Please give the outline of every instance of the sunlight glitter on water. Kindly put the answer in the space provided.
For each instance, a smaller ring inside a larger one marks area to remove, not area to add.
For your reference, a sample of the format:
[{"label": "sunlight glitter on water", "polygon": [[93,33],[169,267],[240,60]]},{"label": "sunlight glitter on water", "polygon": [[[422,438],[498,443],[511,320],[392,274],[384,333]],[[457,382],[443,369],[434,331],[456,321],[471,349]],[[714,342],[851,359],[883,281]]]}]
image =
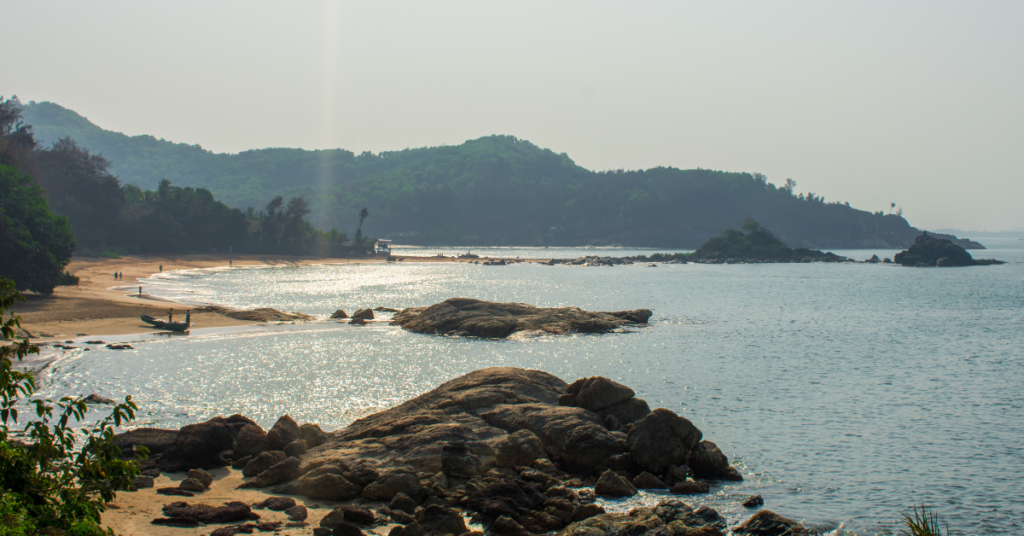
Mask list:
[{"label": "sunlight glitter on water", "polygon": [[135,395],[143,411],[142,425],[175,426],[221,414],[244,413],[267,427],[282,413],[332,429],[415,396],[461,374],[487,366],[504,365],[543,369],[567,380],[601,374],[630,386],[653,407],[668,407],[690,419],[744,470],[745,483],[726,485],[707,499],[737,520],[747,514],[733,500],[744,494],[761,493],[771,510],[830,529],[842,525],[861,533],[891,533],[891,523],[913,503],[931,503],[961,533],[1020,533],[1024,516],[1024,491],[1013,476],[1023,467],[1024,412],[1020,385],[1024,384],[1024,250],[983,252],[1014,263],[974,269],[912,269],[866,265],[676,265],[587,268],[410,263],[205,271],[172,274],[147,284],[159,295],[249,308],[263,306],[324,316],[339,308],[424,306],[456,295],[543,305],[576,305],[590,310],[654,309],[651,326],[622,335],[550,337],[487,341],[410,334],[382,322],[360,327],[328,322],[147,341],[124,353],[101,350],[70,356],[56,364],[44,389],[48,393]]}]

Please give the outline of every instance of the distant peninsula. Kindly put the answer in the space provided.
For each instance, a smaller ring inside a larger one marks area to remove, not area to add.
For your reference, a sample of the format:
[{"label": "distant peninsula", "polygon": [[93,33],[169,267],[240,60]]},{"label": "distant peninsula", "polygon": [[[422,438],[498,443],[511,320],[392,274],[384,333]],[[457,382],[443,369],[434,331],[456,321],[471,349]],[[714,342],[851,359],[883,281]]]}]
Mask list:
[{"label": "distant peninsula", "polygon": [[859,210],[839,201],[828,201],[813,192],[798,193],[791,179],[777,186],[762,174],[662,167],[640,170],[591,171],[576,164],[570,157],[510,136],[488,136],[456,145],[356,154],[348,150],[256,149],[235,154],[215,153],[197,145],[176,143],[149,135],[131,136],[103,129],[71,110],[49,102],[19,103],[24,118],[44,146],[67,136],[111,161],[111,171],[124,184],[154,191],[164,178],[179,187],[204,188],[232,208],[259,210],[276,197],[304,199],[310,212],[307,220],[319,230],[354,228],[359,210],[367,206],[371,215],[362,229],[368,236],[393,239],[398,244],[462,246],[620,246],[689,249],[699,246],[722,230],[752,217],[774,231],[774,236],[799,254],[820,248],[905,248],[921,233],[897,213]]}]

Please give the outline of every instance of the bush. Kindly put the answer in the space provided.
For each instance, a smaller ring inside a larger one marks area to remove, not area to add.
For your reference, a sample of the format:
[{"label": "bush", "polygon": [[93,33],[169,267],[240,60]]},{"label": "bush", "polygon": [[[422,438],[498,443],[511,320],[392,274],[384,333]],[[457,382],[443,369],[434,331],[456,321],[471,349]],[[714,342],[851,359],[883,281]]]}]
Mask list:
[{"label": "bush", "polygon": [[80,281],[80,277],[76,276],[65,270],[58,280],[58,286],[77,286]]},{"label": "bush", "polygon": [[[114,407],[111,414],[94,425],[75,430],[70,425],[72,421],[81,423],[88,409],[82,397],[66,397],[56,401],[30,398],[35,388],[34,375],[14,369],[14,361],[39,352],[26,338],[0,347],[0,510],[1,536],[39,533],[83,535],[113,534],[100,528],[100,515],[118,491],[129,489],[140,468],[135,460],[121,460],[121,450],[114,442],[114,427],[133,420],[138,406],[129,397]],[[24,300],[10,280],[0,279],[0,335],[12,341],[21,319],[12,313],[4,322],[3,315],[16,303]],[[24,442],[10,438],[11,425],[18,423],[19,407],[26,404],[34,409],[36,419],[24,423]]]},{"label": "bush", "polygon": [[[939,519],[934,510],[922,504],[919,511],[917,505],[913,509],[912,514],[903,513],[903,523],[907,530],[901,530],[900,534],[907,536],[942,536],[942,532],[939,527]],[[946,527],[945,533],[948,534],[948,527]]]}]

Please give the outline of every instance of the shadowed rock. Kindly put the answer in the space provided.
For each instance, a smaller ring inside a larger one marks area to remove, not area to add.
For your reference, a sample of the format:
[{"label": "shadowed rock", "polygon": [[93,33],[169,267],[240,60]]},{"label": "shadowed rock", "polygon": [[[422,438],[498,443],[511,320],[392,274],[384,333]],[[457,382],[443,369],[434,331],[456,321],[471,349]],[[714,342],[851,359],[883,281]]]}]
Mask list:
[{"label": "shadowed rock", "polygon": [[272,428],[267,432],[266,441],[266,450],[282,451],[291,443],[301,438],[301,434],[299,426],[290,416],[286,415],[279,418]]},{"label": "shadowed rock", "polygon": [[216,523],[228,523],[239,521],[259,519],[259,515],[252,512],[249,506],[240,502],[231,502],[219,507],[214,507],[202,504],[190,505],[185,502],[175,502],[163,507],[163,514],[169,518],[190,518],[205,524]]},{"label": "shadowed rock", "polygon": [[747,536],[809,536],[813,534],[797,522],[774,513],[768,510],[761,510],[733,529],[733,534]]},{"label": "shadowed rock", "polygon": [[618,312],[588,312],[575,307],[552,308],[539,308],[531,305],[516,303],[498,303],[466,298],[453,298],[429,307],[421,308],[407,308],[395,314],[391,323],[413,332],[432,334],[452,334],[488,338],[504,338],[518,331],[543,331],[554,334],[563,334],[571,332],[592,333],[608,332],[627,325],[645,324],[652,313],[646,309]]},{"label": "shadowed rock", "polygon": [[233,448],[235,437],[234,430],[224,418],[216,417],[205,422],[184,426],[177,434],[173,442],[168,445],[161,456],[158,465],[161,470],[167,472],[176,472],[196,468],[207,469],[229,465],[228,461],[221,454]]},{"label": "shadowed rock", "polygon": [[692,450],[702,438],[702,432],[688,420],[666,409],[662,408],[655,410],[650,414],[634,424],[628,435],[628,444],[635,460],[641,467],[655,474],[660,474],[671,465],[685,465]]}]

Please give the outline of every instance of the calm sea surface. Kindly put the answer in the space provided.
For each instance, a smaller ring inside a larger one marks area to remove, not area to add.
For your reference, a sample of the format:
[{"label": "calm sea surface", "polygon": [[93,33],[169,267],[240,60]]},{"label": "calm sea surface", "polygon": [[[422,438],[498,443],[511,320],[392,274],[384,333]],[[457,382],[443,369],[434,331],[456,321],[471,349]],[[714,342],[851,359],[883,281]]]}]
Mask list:
[{"label": "calm sea surface", "polygon": [[[1024,524],[1024,242],[1005,239],[974,255],[1011,261],[999,267],[916,269],[864,264],[690,265],[574,267],[521,264],[497,267],[451,263],[403,263],[190,271],[162,274],[144,283],[147,292],[187,302],[301,311],[324,318],[337,308],[424,306],[457,296],[549,306],[573,305],[592,310],[653,309],[651,326],[624,334],[545,337],[500,341],[463,339],[411,334],[382,322],[360,327],[330,322],[212,331],[144,340],[128,351],[69,351],[51,369],[42,390],[47,395],[99,393],[119,398],[131,393],[142,407],[141,425],[174,426],[238,412],[268,426],[283,413],[333,429],[414,396],[468,371],[496,365],[543,369],[570,381],[583,376],[604,375],[632,387],[654,407],[667,407],[689,418],[741,468],[747,481],[718,487],[704,501],[722,509],[734,523],[750,514],[735,504],[742,495],[763,494],[769,509],[837,533],[892,534],[900,513],[919,503],[931,504],[958,534],[1021,534]],[[524,258],[635,254],[631,250],[494,249],[473,253]],[[857,260],[894,251],[836,251]],[[456,249],[405,249],[402,254],[458,253]]]}]

